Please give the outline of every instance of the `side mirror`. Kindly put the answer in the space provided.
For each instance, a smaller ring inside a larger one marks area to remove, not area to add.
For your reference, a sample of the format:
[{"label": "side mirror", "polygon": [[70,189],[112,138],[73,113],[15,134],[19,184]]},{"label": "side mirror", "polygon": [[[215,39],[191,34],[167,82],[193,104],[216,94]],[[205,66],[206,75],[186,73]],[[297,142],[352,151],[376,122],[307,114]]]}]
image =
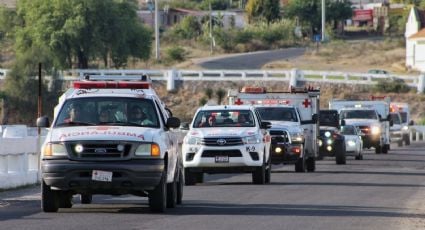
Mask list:
[{"label": "side mirror", "polygon": [[43,117],[39,117],[36,122],[36,126],[42,128],[49,127],[50,125],[49,118],[46,116],[41,116]]},{"label": "side mirror", "polygon": [[393,120],[391,118],[389,121],[390,126],[393,126],[394,124]]},{"label": "side mirror", "polygon": [[180,129],[183,130],[189,130],[189,123],[187,122],[182,122],[180,125]]},{"label": "side mirror", "polygon": [[346,124],[345,119],[342,119],[340,122],[340,126],[345,126]]},{"label": "side mirror", "polygon": [[169,117],[167,120],[166,125],[167,127],[172,128],[178,128],[180,126],[180,122],[181,123],[179,118],[173,117]]},{"label": "side mirror", "polygon": [[261,122],[260,128],[263,129],[267,129],[271,128],[272,125],[271,122],[270,122],[265,121]]},{"label": "side mirror", "polygon": [[315,125],[316,123],[317,125],[319,118],[318,114],[313,114],[312,117],[312,121]]},{"label": "side mirror", "polygon": [[165,108],[165,109],[168,113],[170,117],[173,117],[173,113],[172,112],[169,108]]}]

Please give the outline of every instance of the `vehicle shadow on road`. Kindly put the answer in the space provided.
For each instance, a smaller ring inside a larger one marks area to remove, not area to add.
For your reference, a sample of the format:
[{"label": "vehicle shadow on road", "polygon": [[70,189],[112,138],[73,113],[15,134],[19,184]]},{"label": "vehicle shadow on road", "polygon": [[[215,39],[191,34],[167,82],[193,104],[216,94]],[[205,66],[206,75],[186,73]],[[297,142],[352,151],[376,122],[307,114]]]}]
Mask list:
[{"label": "vehicle shadow on road", "polygon": [[220,216],[227,215],[238,215],[271,216],[329,216],[336,217],[334,216],[367,217],[383,217],[406,218],[425,218],[425,214],[411,213],[407,213],[412,210],[404,209],[399,209],[383,207],[353,206],[323,205],[312,205],[276,204],[241,204],[199,203],[190,202],[190,204],[186,204],[181,208],[178,209],[178,215],[216,215]]}]

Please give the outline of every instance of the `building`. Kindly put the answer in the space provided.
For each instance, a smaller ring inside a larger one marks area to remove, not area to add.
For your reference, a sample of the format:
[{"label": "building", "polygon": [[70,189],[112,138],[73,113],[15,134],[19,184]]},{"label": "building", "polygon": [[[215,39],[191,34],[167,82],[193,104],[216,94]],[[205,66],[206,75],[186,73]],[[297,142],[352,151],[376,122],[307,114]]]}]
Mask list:
[{"label": "building", "polygon": [[409,14],[408,20],[406,24],[405,39],[406,37],[406,68],[413,69],[425,72],[425,12],[419,10],[415,7],[412,7]]}]

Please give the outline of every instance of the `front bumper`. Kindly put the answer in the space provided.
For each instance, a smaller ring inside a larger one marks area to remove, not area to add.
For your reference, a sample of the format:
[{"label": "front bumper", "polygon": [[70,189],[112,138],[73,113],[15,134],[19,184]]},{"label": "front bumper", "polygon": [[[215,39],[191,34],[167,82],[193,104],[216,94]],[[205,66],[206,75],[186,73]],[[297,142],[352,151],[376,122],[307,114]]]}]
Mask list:
[{"label": "front bumper", "polygon": [[342,145],[345,145],[344,140],[338,139],[320,138],[319,141],[319,155],[323,157],[323,156],[327,156],[334,157],[338,151],[343,151],[343,149],[344,149]]},{"label": "front bumper", "polygon": [[[191,145],[183,144],[182,150],[183,154],[183,164],[185,168],[220,168],[215,170],[216,172],[220,171],[227,172],[225,168],[232,168],[257,167],[263,165],[263,160],[265,147],[264,144],[249,144],[245,145],[223,146],[224,147],[217,146]],[[225,162],[221,161],[223,159],[229,159]],[[222,159],[220,161],[216,158]]]},{"label": "front bumper", "polygon": [[374,135],[368,134],[363,136],[362,135],[363,147],[365,148],[369,148],[373,147],[380,146],[381,142],[380,137],[380,135]]},{"label": "front bumper", "polygon": [[[43,181],[49,186],[56,190],[69,190],[78,193],[105,194],[124,194],[152,190],[159,184],[164,170],[164,159],[148,159],[121,161],[84,161],[54,160],[43,160],[41,166]],[[92,180],[92,174],[93,170],[98,170],[112,172],[112,181],[108,182],[96,181]]]},{"label": "front bumper", "polygon": [[392,143],[402,141],[403,139],[403,132],[401,131],[391,131],[390,134],[390,139]]},{"label": "front bumper", "polygon": [[270,152],[271,156],[271,160],[273,164],[292,164],[296,163],[298,159],[300,159],[303,155],[303,145],[301,144],[297,144],[277,143],[273,143],[272,141]]}]

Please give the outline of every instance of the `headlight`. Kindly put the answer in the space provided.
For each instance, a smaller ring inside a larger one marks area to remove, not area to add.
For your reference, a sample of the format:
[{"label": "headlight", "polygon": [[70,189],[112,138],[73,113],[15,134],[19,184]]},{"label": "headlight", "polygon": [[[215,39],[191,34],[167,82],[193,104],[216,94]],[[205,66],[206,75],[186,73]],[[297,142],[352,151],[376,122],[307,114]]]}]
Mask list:
[{"label": "headlight", "polygon": [[190,137],[185,138],[185,143],[189,145],[201,145],[201,142],[202,138],[192,136],[188,136]]},{"label": "headlight", "polygon": [[68,155],[66,150],[65,145],[57,143],[47,143],[47,144],[43,146],[41,154],[46,157],[57,156],[66,156]]},{"label": "headlight", "polygon": [[331,139],[327,139],[329,140],[326,140],[327,145],[332,145],[333,141]]},{"label": "headlight", "polygon": [[139,145],[135,152],[135,155],[138,156],[151,156],[155,157],[160,156],[160,149],[158,145],[156,144],[142,144],[140,145]]},{"label": "headlight", "polygon": [[348,143],[348,146],[353,147],[357,144],[352,140],[350,140],[346,143]]},{"label": "headlight", "polygon": [[325,137],[329,137],[328,138],[331,136],[331,132],[327,131],[324,133]]},{"label": "headlight", "polygon": [[294,132],[292,133],[290,133],[291,138],[292,142],[303,142],[304,138],[303,134],[302,133]]},{"label": "headlight", "polygon": [[371,129],[371,134],[374,135],[380,134],[381,130],[380,131],[380,127],[376,126],[372,126]]},{"label": "headlight", "polygon": [[256,144],[261,143],[262,140],[261,139],[259,136],[255,135],[256,136],[250,136],[242,138],[244,144]]},{"label": "headlight", "polygon": [[410,128],[407,126],[403,126],[402,130],[403,129],[404,130],[408,130]]},{"label": "headlight", "polygon": [[324,145],[323,144],[322,140],[320,140],[318,141],[319,145],[320,146]]}]

